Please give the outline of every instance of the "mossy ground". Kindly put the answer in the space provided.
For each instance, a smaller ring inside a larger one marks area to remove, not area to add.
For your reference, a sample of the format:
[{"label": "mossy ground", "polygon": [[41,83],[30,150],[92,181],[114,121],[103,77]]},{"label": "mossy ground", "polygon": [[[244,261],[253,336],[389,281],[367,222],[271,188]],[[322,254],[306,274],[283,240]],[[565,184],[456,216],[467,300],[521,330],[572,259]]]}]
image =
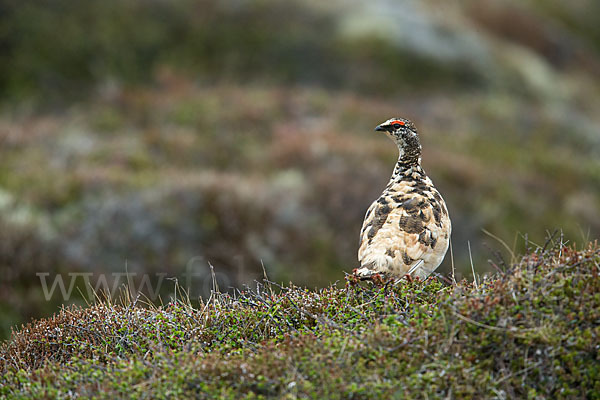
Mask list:
[{"label": "mossy ground", "polygon": [[0,394],[9,398],[101,397],[168,398],[172,397],[221,398],[550,398],[600,398],[600,247],[595,243],[580,251],[559,244],[532,251],[509,269],[476,283],[463,281],[451,286],[432,278],[425,282],[357,284],[349,280],[344,288],[331,287],[315,291],[289,285],[284,288],[270,282],[234,295],[215,294],[210,300],[194,307],[189,301],[175,301],[160,307],[142,307],[136,299],[117,305],[108,301],[85,308],[66,308],[51,318],[35,321],[14,332],[0,350]]}]

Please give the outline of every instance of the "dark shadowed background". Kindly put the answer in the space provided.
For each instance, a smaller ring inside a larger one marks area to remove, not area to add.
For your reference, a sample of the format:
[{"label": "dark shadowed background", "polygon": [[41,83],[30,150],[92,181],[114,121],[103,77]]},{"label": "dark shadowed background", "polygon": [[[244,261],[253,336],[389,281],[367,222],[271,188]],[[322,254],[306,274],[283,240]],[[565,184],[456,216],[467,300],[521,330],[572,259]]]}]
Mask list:
[{"label": "dark shadowed background", "polygon": [[[62,302],[83,304],[88,296],[86,278],[94,287],[105,278],[109,287],[126,273],[146,295],[169,299],[176,281],[194,297],[208,294],[213,283],[208,264],[212,265],[221,289],[251,283],[266,271],[270,279],[315,287],[342,280],[356,265],[358,234],[366,208],[387,183],[398,153],[393,143],[373,130],[375,125],[396,115],[416,122],[422,137],[424,166],[447,201],[453,224],[454,261],[458,277],[472,278],[467,243],[471,244],[475,272],[482,275],[502,266],[527,245],[543,244],[548,234],[562,228],[565,241],[580,243],[598,238],[600,226],[600,3],[593,0],[570,2],[555,0],[478,0],[455,2],[372,0],[368,1],[120,0],[0,0],[0,338],[10,334],[10,326],[55,311]],[[450,253],[439,271],[446,276],[451,271]],[[57,277],[72,292],[63,297]]]}]

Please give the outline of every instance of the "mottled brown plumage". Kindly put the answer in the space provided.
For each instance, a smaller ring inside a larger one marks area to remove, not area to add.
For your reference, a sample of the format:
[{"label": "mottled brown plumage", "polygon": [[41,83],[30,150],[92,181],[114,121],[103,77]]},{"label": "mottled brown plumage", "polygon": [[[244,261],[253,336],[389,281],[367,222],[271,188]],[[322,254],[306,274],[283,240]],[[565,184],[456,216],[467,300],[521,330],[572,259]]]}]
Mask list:
[{"label": "mottled brown plumage", "polygon": [[361,231],[358,255],[360,266],[354,273],[359,278],[367,279],[376,274],[380,274],[400,278],[407,274],[424,279],[434,271],[442,261],[447,251],[451,232],[451,224],[445,202],[421,166],[421,147],[416,128],[410,120],[399,118],[393,118],[376,127],[376,131],[382,131],[396,143],[399,149],[399,158],[389,183],[381,195],[367,210]]}]

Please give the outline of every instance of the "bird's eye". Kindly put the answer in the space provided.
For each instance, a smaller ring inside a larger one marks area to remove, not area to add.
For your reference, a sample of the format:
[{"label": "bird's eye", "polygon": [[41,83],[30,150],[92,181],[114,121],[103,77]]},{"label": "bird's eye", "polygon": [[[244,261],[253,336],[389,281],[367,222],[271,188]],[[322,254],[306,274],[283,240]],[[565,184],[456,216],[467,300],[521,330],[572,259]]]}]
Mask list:
[{"label": "bird's eye", "polygon": [[405,122],[399,120],[395,120],[391,122],[391,124],[394,129],[398,129],[402,126],[405,126]]}]

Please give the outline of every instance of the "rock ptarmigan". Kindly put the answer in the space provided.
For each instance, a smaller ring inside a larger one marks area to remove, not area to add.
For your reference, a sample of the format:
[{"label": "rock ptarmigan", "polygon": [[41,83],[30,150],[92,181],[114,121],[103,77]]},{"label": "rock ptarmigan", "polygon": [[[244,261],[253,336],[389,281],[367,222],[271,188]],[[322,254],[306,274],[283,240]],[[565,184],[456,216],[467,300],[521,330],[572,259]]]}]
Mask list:
[{"label": "rock ptarmigan", "polygon": [[399,151],[399,157],[390,180],[380,197],[368,207],[360,235],[360,244],[358,252],[360,268],[354,270],[354,275],[361,279],[369,279],[377,274],[398,278],[408,275],[424,280],[440,265],[447,251],[451,232],[451,223],[445,202],[421,166],[421,147],[416,127],[411,121],[401,118],[392,118],[377,126],[374,130],[383,132],[397,144]]}]

